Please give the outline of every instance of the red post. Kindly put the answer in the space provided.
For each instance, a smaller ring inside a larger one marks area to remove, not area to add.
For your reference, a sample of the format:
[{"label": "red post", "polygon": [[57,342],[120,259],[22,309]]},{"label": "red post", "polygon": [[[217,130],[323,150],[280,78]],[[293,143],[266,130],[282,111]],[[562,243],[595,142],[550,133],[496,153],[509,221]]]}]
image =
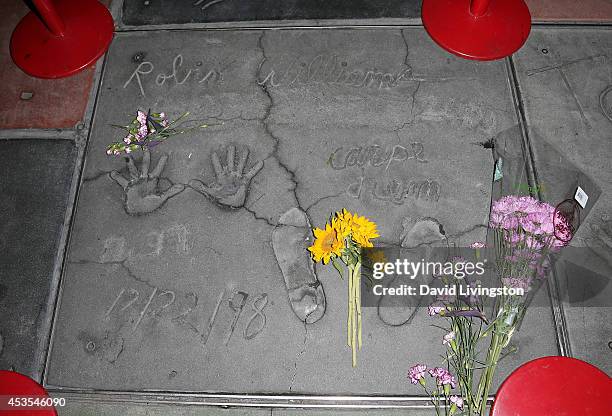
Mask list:
[{"label": "red post", "polygon": [[58,36],[63,36],[65,32],[65,28],[64,24],[62,20],[57,12],[52,0],[32,0],[35,6],[36,10],[40,15],[45,25],[53,35]]},{"label": "red post", "polygon": [[490,0],[471,0],[470,5],[470,13],[475,17],[480,17],[484,15],[487,11],[489,7]]}]

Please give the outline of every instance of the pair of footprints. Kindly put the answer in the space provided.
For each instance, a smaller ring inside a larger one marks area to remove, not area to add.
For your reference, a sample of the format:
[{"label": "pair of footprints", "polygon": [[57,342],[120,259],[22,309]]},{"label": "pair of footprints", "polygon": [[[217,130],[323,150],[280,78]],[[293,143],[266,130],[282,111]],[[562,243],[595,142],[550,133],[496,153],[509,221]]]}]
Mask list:
[{"label": "pair of footprints", "polygon": [[[182,192],[186,186],[182,184],[174,184],[168,189],[160,193],[158,191],[159,178],[168,160],[168,156],[164,153],[159,159],[155,168],[151,170],[151,155],[148,148],[144,148],[140,170],[136,165],[133,158],[130,154],[126,159],[129,175],[128,179],[117,171],[112,171],[109,176],[122,187],[125,193],[124,204],[126,212],[131,215],[143,215],[154,211],[160,207],[170,198]],[[222,165],[218,154],[214,151],[211,158],[216,177],[215,181],[211,184],[207,185],[196,179],[191,180],[188,185],[195,190],[209,198],[221,206],[235,209],[244,206],[251,180],[263,167],[263,161],[256,162],[248,171],[244,172],[249,153],[248,148],[243,151],[237,158],[235,146],[231,145],[227,148],[226,164]]]},{"label": "pair of footprints", "polygon": [[[272,234],[273,249],[283,275],[291,307],[300,320],[307,323],[314,323],[322,317],[326,308],[325,295],[322,286],[315,273],[313,264],[306,249],[312,242],[312,229],[305,212],[297,208],[293,208],[281,216]],[[185,185],[175,184],[162,193],[158,193],[158,182],[169,156],[163,154],[154,169],[150,170],[151,158],[149,150],[145,148],[140,169],[138,169],[132,157],[127,157],[127,165],[129,173],[129,180],[117,171],[111,172],[110,177],[122,187],[125,193],[125,211],[131,215],[140,215],[149,213],[157,209],[169,199],[185,190]],[[218,154],[214,151],[211,158],[216,177],[212,184],[207,185],[198,180],[191,180],[188,185],[221,206],[235,209],[244,206],[251,180],[263,167],[263,161],[256,162],[245,174],[245,168],[249,153],[247,148],[236,158],[236,148],[232,145],[227,148],[226,165],[222,164]]]}]

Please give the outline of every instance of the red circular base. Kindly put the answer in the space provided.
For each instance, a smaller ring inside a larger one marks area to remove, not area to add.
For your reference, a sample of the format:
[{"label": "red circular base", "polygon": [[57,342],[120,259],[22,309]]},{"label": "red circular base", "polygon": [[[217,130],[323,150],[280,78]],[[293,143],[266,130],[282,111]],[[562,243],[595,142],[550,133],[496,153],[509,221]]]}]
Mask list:
[{"label": "red circular base", "polygon": [[570,415],[592,416],[610,414],[610,409],[612,394],[612,380],[607,374],[595,367],[581,360],[565,357],[556,356],[540,358],[529,362],[516,369],[501,385],[496,395],[491,411],[490,416],[507,416],[511,415],[532,416],[547,416]]},{"label": "red circular base", "polygon": [[65,26],[65,34],[61,36],[56,36],[51,33],[37,15],[32,12],[28,13],[19,23],[13,32],[10,45],[11,56],[16,65],[29,75],[41,78],[59,78],[68,76],[80,71],[92,64],[106,51],[113,37],[114,26],[112,17],[107,9],[96,0],[61,0],[54,3],[55,7]]},{"label": "red circular base", "polygon": [[477,18],[470,13],[470,0],[423,0],[422,7],[422,20],[425,28],[434,41],[446,50],[463,58],[478,60],[490,60],[499,59],[510,55],[519,49],[525,42],[529,34],[531,26],[531,16],[524,0],[491,0],[488,9],[484,15]]},{"label": "red circular base", "polygon": [[57,416],[56,410],[51,407],[47,408],[35,407],[16,407],[13,409],[8,403],[10,397],[17,398],[31,397],[45,398],[49,397],[45,389],[30,378],[15,372],[0,370],[0,415],[7,416]]}]

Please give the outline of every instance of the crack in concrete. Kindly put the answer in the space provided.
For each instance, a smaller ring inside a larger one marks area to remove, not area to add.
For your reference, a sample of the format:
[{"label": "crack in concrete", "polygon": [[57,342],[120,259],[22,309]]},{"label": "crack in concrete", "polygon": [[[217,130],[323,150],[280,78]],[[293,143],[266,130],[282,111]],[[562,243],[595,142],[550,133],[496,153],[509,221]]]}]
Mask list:
[{"label": "crack in concrete", "polygon": [[341,192],[331,195],[327,195],[319,198],[312,203],[308,206],[304,208],[304,213],[305,211],[308,215],[309,214],[309,210],[313,208],[321,202],[327,199],[336,198],[344,194],[345,192],[346,191],[341,191]]},{"label": "crack in concrete", "polygon": [[129,261],[129,257],[125,259],[120,261],[106,261],[108,262],[89,260],[68,260],[67,263],[70,264],[86,264],[109,265],[118,265],[124,269],[130,278],[147,286],[150,288],[157,288],[147,280],[139,277],[125,264]]},{"label": "crack in concrete", "polygon": [[302,349],[296,356],[296,358],[294,364],[294,373],[290,382],[289,392],[290,391],[292,391],[293,387],[297,374],[297,365],[299,361],[299,358],[306,352],[306,348],[308,333],[307,324],[305,320],[304,323],[304,337]]},{"label": "crack in concrete", "polygon": [[[290,180],[293,184],[292,191],[297,207],[303,210],[298,194],[299,182],[294,171],[287,166],[280,158],[278,154],[280,143],[280,138],[276,136],[270,127],[269,119],[275,104],[274,100],[265,83],[258,83],[268,99],[269,103],[265,110],[264,116],[260,119],[266,133],[273,139],[274,143],[272,151],[264,160],[265,161],[271,158],[274,158],[282,169],[289,175]],[[262,60],[259,65],[256,74],[256,79],[258,80],[261,74],[261,70],[264,64],[268,59],[264,48],[263,41],[266,31],[263,30],[258,40],[258,46],[262,54]]]},{"label": "crack in concrete", "polygon": [[259,215],[256,211],[249,208],[245,206],[243,206],[239,208],[242,209],[247,212],[253,216],[255,220],[259,221],[263,221],[268,225],[272,227],[276,227],[278,225],[266,217]]}]

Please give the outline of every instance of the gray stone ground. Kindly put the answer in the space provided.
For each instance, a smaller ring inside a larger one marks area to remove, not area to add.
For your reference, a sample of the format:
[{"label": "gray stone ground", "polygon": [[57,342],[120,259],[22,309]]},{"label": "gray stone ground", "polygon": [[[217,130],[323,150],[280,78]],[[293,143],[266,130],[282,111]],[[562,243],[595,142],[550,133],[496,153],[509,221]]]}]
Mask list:
[{"label": "gray stone ground", "polygon": [[76,148],[70,140],[19,140],[0,140],[0,218],[0,293],[0,368],[16,370],[39,380],[43,366],[40,351],[45,349],[52,316],[53,294],[56,289],[52,278],[64,223],[76,158]]},{"label": "gray stone ground", "polygon": [[[505,63],[473,63],[451,57],[434,45],[421,28],[397,29],[131,32],[118,33],[109,53],[89,145],[63,277],[61,295],[46,376],[47,386],[92,389],[278,393],[421,394],[405,380],[406,369],[417,360],[436,365],[443,350],[431,321],[421,310],[411,323],[398,328],[383,324],[374,309],[364,311],[364,344],[357,369],[350,368],[350,352],[344,344],[346,287],[331,268],[317,267],[317,275],[325,291],[327,307],[322,319],[306,326],[293,314],[272,244],[272,234],[282,213],[297,206],[306,212],[312,225],[321,225],[332,211],[344,206],[376,220],[386,245],[394,245],[425,216],[435,218],[458,245],[484,238],[482,225],[487,221],[493,166],[491,152],[478,144],[492,138],[520,138]],[[601,275],[608,294],[612,241],[609,158],[612,127],[612,72],[608,56],[612,38],[607,28],[534,28],[527,45],[513,58],[539,180],[547,189],[543,196],[552,201],[561,197],[575,167],[593,179],[598,199],[573,244],[588,249],[588,267]],[[0,320],[0,366],[37,375],[36,366],[43,362],[50,316],[37,312],[46,308],[64,215],[74,150],[69,145],[56,155],[43,140],[34,145],[22,139],[3,165],[2,195],[22,195],[32,210],[15,215],[14,199],[3,198],[5,226],[13,231],[0,237],[24,253],[29,248],[43,255],[25,261],[3,250],[0,286],[0,314],[15,318]],[[142,180],[127,185],[129,198],[109,174],[114,170],[129,178],[122,159],[106,157],[104,147],[121,136],[109,124],[126,122],[137,108],[167,111],[173,118],[185,111],[214,125],[207,129],[173,138],[151,151],[154,168],[164,152],[170,157],[160,176],[159,192],[174,189],[168,201],[141,198]],[[611,373],[609,305],[601,297],[591,306],[564,303],[572,353]],[[363,414],[367,411],[232,409],[88,402],[73,400],[59,415],[256,414]],[[534,357],[558,354],[550,306],[533,307],[514,341],[519,348],[500,368],[498,382],[517,366]],[[211,186],[224,181],[213,173],[212,152],[219,151],[223,165],[229,145],[236,145],[236,159],[248,149],[245,172],[262,160],[263,167],[250,182],[243,177],[229,197],[209,188],[207,197],[194,190],[193,178]],[[221,290],[241,290],[250,294],[228,345],[224,345],[233,311],[223,302],[205,346],[206,328]],[[344,160],[351,148],[375,145],[400,156],[380,165],[372,158],[362,168]],[[252,300],[265,292],[268,298],[265,329],[251,340],[242,335],[254,314]],[[415,181],[441,185],[400,200],[383,191],[393,178],[405,185]],[[37,155],[49,165],[44,176],[24,167],[36,166]],[[384,411],[371,414],[432,414],[431,410]],[[129,215],[127,210],[149,209],[159,204],[159,208],[143,215]],[[31,232],[18,233],[30,218],[36,219]],[[563,271],[564,284],[571,284],[571,272]],[[547,305],[545,290],[538,304]],[[18,186],[25,176],[28,187]]]},{"label": "gray stone ground", "polygon": [[[540,181],[548,191],[548,198],[560,200],[571,182],[566,173],[576,168],[592,178],[596,186],[592,186],[594,197],[599,187],[601,194],[586,218],[582,222],[572,246],[584,248],[579,259],[574,258],[573,262],[603,277],[600,295],[578,305],[565,302],[565,310],[573,355],[594,364],[608,373],[612,372],[612,347],[612,323],[609,317],[612,306],[610,278],[612,274],[612,181],[610,160],[612,156],[612,66],[609,54],[612,49],[612,31],[608,29],[573,29],[535,29],[523,49],[516,55],[516,67]],[[579,275],[562,273],[562,279],[570,288]],[[569,162],[559,166],[559,153]],[[566,184],[565,190],[559,186],[559,182]]]},{"label": "gray stone ground", "polygon": [[[382,243],[394,244],[424,217],[434,217],[454,243],[465,244],[484,239],[493,170],[491,152],[479,144],[517,124],[503,62],[475,63],[447,56],[432,43],[421,28],[363,30],[201,31],[118,34],[111,48],[103,80],[67,259],[47,381],[52,386],[123,390],[149,389],[247,393],[420,394],[419,390],[405,381],[406,369],[416,361],[436,365],[443,350],[433,321],[422,310],[410,324],[398,327],[385,326],[372,307],[364,316],[364,344],[357,369],[351,369],[349,349],[345,346],[346,287],[331,267],[316,267],[328,301],[325,315],[317,323],[305,325],[291,311],[284,282],[271,246],[271,234],[281,214],[296,206],[306,211],[313,225],[322,225],[332,211],[345,207],[373,219],[379,226]],[[110,171],[124,167],[121,159],[106,156],[104,147],[119,134],[109,124],[126,122],[136,108],[168,111],[175,117],[185,111],[216,125],[202,131],[172,138],[152,151],[153,167],[163,151],[170,155],[159,186],[185,185],[185,189],[152,212],[134,217],[124,210],[123,189],[108,176]],[[213,151],[219,152],[222,165],[228,145],[236,146],[237,154],[250,150],[246,170],[263,160],[263,169],[253,178],[245,201],[235,202],[205,197],[188,186],[194,178],[209,184],[216,178],[210,163]],[[248,293],[251,298],[267,293],[266,327],[255,339],[245,340],[242,331],[254,313],[249,298],[229,345],[224,345],[233,312],[223,303],[206,346],[202,340],[220,292],[229,287]],[[498,378],[532,357],[556,354],[555,339],[549,308],[534,308],[516,341],[526,346],[507,360]],[[396,146],[398,155],[384,164],[370,158],[360,169],[349,156],[350,149],[377,145],[389,152]],[[383,191],[394,179],[409,192],[404,199]],[[431,186],[420,193],[409,193],[411,180]]]}]

